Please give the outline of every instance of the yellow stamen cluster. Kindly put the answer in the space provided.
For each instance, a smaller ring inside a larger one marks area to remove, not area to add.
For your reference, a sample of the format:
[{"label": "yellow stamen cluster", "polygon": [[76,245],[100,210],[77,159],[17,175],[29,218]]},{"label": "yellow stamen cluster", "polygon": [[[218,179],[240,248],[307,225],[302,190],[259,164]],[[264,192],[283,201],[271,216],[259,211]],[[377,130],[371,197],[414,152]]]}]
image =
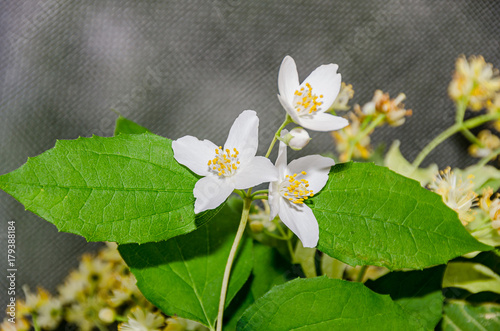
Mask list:
[{"label": "yellow stamen cluster", "polygon": [[[303,179],[298,180],[297,177],[300,176],[296,173],[292,175],[287,175],[284,181],[280,185],[280,195],[293,203],[298,204],[302,204],[310,197],[314,196],[313,191],[308,189],[309,183],[307,180]],[[304,170],[299,174],[304,175],[308,174]]]},{"label": "yellow stamen cluster", "polygon": [[305,83],[306,88],[302,87],[298,90],[296,90],[294,94],[295,96],[294,100],[295,106],[296,111],[301,115],[308,115],[312,114],[317,111],[319,106],[323,103],[319,99],[323,98],[323,94],[318,96],[312,92],[312,87],[309,83]]},{"label": "yellow stamen cluster", "polygon": [[233,147],[233,153],[227,148],[224,152],[221,146],[215,149],[215,155],[214,159],[208,161],[208,166],[216,173],[220,176],[228,177],[234,175],[240,163],[238,160],[239,153],[237,149]]}]

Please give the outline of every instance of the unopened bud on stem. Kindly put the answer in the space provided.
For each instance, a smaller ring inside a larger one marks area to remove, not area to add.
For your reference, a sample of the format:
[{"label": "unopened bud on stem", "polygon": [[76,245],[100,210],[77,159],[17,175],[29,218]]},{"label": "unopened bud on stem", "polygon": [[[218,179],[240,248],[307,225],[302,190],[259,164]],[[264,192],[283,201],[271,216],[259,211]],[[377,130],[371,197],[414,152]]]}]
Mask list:
[{"label": "unopened bud on stem", "polygon": [[300,150],[306,146],[309,142],[311,139],[307,131],[304,129],[300,127],[296,127],[289,132],[284,135],[281,140],[286,143],[289,147],[296,151]]}]

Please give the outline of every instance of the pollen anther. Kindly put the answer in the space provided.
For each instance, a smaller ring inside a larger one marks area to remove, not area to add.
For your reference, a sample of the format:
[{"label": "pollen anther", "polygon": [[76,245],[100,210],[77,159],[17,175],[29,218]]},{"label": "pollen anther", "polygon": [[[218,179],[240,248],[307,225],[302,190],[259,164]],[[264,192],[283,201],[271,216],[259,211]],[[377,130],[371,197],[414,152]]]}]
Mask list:
[{"label": "pollen anther", "polygon": [[287,199],[291,202],[295,204],[303,204],[305,200],[312,196],[313,196],[313,191],[308,189],[309,185],[308,181],[305,179],[296,179],[301,175],[305,175],[307,174],[304,170],[299,174],[295,173],[292,175],[286,175],[284,180],[280,183],[279,188],[280,195]]},{"label": "pollen anther", "polygon": [[228,177],[234,175],[237,170],[240,163],[238,160],[239,153],[237,149],[233,148],[234,153],[232,155],[230,149],[225,149],[225,153],[221,146],[215,149],[215,158],[208,161],[208,165],[218,176],[223,177]]}]

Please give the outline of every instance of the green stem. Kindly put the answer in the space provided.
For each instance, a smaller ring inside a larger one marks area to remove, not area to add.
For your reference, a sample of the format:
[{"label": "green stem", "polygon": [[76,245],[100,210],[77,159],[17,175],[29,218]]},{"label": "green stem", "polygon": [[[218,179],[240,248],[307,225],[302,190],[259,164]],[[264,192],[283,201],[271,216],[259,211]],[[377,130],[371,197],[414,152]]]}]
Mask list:
[{"label": "green stem", "polygon": [[489,114],[478,116],[463,122],[464,123],[457,123],[453,125],[444,131],[425,146],[415,159],[412,165],[415,170],[430,152],[441,143],[449,137],[465,128],[468,129],[476,127],[489,121],[499,119],[500,117],[500,113],[492,113],[494,114]]},{"label": "green stem", "polygon": [[476,145],[480,147],[480,148],[484,148],[485,147],[483,143],[469,130],[465,128],[461,130],[462,135],[468,139],[471,143]]},{"label": "green stem", "polygon": [[367,127],[359,133],[358,134],[356,137],[357,141],[359,141],[367,135],[371,133],[376,127],[377,126],[385,119],[386,115],[382,114],[380,114],[372,121],[371,122],[368,127]]},{"label": "green stem", "polygon": [[263,194],[268,194],[268,190],[266,189],[264,190],[260,190],[253,192],[252,197],[256,195]]},{"label": "green stem", "polygon": [[364,130],[369,123],[370,123],[372,118],[373,118],[373,115],[370,115],[366,116],[360,126],[360,130]]},{"label": "green stem", "polygon": [[279,240],[287,240],[288,238],[281,236],[278,235],[273,233],[274,232],[271,232],[266,229],[264,229],[264,233],[269,236]]},{"label": "green stem", "polygon": [[252,196],[252,200],[266,200],[268,199],[268,195],[255,195],[257,196]]},{"label": "green stem", "polygon": [[279,231],[285,239],[287,243],[287,247],[289,251],[291,260],[292,262],[295,260],[295,256],[293,246],[292,248],[291,240],[292,236],[291,236],[284,231],[280,222],[279,224],[278,222],[277,227]]},{"label": "green stem", "polygon": [[246,195],[244,191],[237,189],[235,189],[234,192],[238,194],[242,199],[245,199]]},{"label": "green stem", "polygon": [[368,267],[367,265],[363,265],[360,270],[357,276],[356,281],[357,282],[363,282],[363,279],[366,273]]},{"label": "green stem", "polygon": [[289,115],[287,114],[285,119],[284,121],[275,134],[271,143],[265,156],[267,158],[268,158],[275,144],[279,137],[281,132],[285,127],[287,125],[290,123],[294,122],[293,121]]},{"label": "green stem", "polygon": [[41,331],[41,329],[37,321],[37,317],[35,312],[33,315],[32,313],[32,318],[34,330],[37,331]]},{"label": "green stem", "polygon": [[[223,321],[223,317],[227,292],[231,270],[237,251],[240,242],[245,230],[248,219],[251,202],[251,199],[247,196],[244,200],[244,204],[240,222],[234,241],[229,254],[224,273],[221,291],[218,311],[217,324],[217,331],[222,331]],[[251,188],[250,190],[247,194],[251,193]]]},{"label": "green stem", "polygon": [[457,101],[456,106],[456,114],[455,123],[461,124],[463,122],[465,113],[469,98],[468,96],[464,96],[459,100]]}]

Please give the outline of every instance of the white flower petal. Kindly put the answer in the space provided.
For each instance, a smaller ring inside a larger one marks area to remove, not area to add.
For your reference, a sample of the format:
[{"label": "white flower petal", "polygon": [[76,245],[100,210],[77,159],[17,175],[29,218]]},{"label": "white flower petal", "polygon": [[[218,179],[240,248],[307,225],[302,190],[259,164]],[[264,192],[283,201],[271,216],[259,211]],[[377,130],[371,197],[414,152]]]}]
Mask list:
[{"label": "white flower petal", "polygon": [[296,205],[283,199],[280,199],[280,206],[279,215],[282,222],[301,240],[304,247],[316,247],[319,239],[319,227],[316,219],[311,209],[304,204]]},{"label": "white flower petal", "polygon": [[[279,212],[279,202],[282,198],[279,193],[278,185],[285,177],[287,170],[287,145],[280,141],[278,155],[276,161],[275,166],[278,171],[278,180],[274,182],[270,183],[268,200],[270,207],[270,220],[273,220]],[[288,133],[288,130],[284,129],[281,133],[282,138]]]},{"label": "white flower petal", "polygon": [[270,209],[270,221],[271,221],[275,218],[279,211],[280,202],[281,198],[278,188],[279,183],[280,182],[276,181],[270,183],[269,188],[268,197],[268,201]]},{"label": "white flower petal", "polygon": [[318,155],[310,155],[291,161],[288,167],[289,175],[293,175],[295,173],[300,174],[301,171],[305,171],[307,175],[301,175],[300,179],[306,179],[309,183],[308,189],[312,190],[314,194],[317,194],[325,185],[328,179],[328,175],[330,171],[330,169],[335,163],[333,159],[325,157]]},{"label": "white flower petal", "polygon": [[323,98],[321,100],[323,103],[318,109],[319,112],[325,111],[329,109],[334,102],[340,90],[341,86],[341,75],[337,73],[338,65],[334,64],[329,64],[327,65],[322,65],[314,70],[304,81],[301,85],[301,87],[305,86],[306,82],[310,84],[312,88],[312,92],[318,96],[323,94]]},{"label": "white flower petal", "polygon": [[240,154],[240,161],[250,159],[255,156],[258,145],[258,132],[259,120],[254,110],[245,110],[237,117],[232,126],[223,149],[230,149],[232,153],[234,147],[236,148]]},{"label": "white flower petal", "polygon": [[286,56],[283,60],[280,67],[278,77],[278,87],[279,95],[291,105],[292,105],[295,91],[299,88],[299,79],[297,70],[295,62],[292,57]]},{"label": "white flower petal", "polygon": [[311,118],[303,116],[304,117],[300,117],[298,124],[308,129],[316,131],[333,131],[341,129],[350,123],[344,118],[325,113],[315,113]]},{"label": "white flower petal", "polygon": [[[284,143],[280,141],[278,154],[275,165],[278,170],[278,176],[279,180],[283,180],[284,179],[286,174],[287,160],[287,145]],[[287,130],[283,130],[282,133],[286,132],[284,135],[289,132]]]},{"label": "white flower petal", "polygon": [[177,162],[185,166],[198,175],[205,176],[209,174],[208,161],[214,158],[217,146],[210,141],[206,140],[202,141],[192,136],[185,136],[172,142],[172,148],[174,152],[174,157]]},{"label": "white flower petal", "polygon": [[295,124],[299,122],[299,117],[296,110],[295,109],[292,105],[291,103],[290,103],[278,94],[278,98],[282,106],[290,116]]},{"label": "white flower petal", "polygon": [[269,182],[278,180],[278,172],[276,168],[269,159],[261,156],[253,157],[249,162],[241,164],[241,168],[239,168],[234,176],[231,179],[236,189],[246,189],[265,182]]},{"label": "white flower petal", "polygon": [[232,183],[225,178],[219,178],[210,174],[209,176],[200,179],[197,182],[194,189],[194,197],[196,198],[194,210],[196,215],[197,214],[206,210],[212,209],[216,208],[224,202],[234,190]]}]

